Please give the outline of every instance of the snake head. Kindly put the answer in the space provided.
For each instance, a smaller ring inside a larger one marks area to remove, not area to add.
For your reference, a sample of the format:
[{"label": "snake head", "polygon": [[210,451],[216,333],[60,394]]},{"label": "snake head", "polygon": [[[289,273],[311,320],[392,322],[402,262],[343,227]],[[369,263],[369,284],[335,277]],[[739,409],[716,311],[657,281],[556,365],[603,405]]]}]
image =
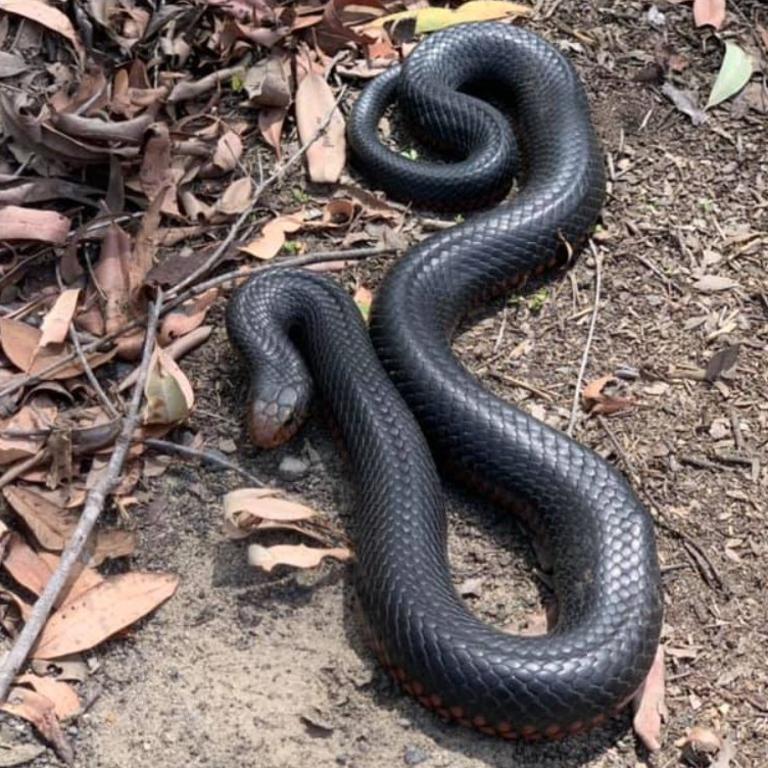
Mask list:
[{"label": "snake head", "polygon": [[250,437],[256,445],[262,448],[272,448],[288,441],[302,425],[307,413],[309,401],[309,393],[304,392],[302,388],[287,384],[282,385],[251,387],[248,399],[246,422]]}]

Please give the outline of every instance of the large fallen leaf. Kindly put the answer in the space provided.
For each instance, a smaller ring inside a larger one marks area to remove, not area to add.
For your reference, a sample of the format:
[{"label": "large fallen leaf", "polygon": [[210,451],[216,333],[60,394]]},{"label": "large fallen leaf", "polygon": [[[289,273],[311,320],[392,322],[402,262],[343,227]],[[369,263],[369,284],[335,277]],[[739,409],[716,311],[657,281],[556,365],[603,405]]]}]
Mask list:
[{"label": "large fallen leaf", "polygon": [[90,649],[132,624],[155,609],[174,594],[178,585],[178,578],[174,575],[135,572],[110,577],[52,615],[46,625],[32,654],[36,659],[52,659]]},{"label": "large fallen leaf", "polygon": [[71,221],[65,216],[54,211],[27,208],[11,205],[0,208],[0,240],[30,240],[58,245],[65,244],[70,228]]},{"label": "large fallen leaf", "polygon": [[239,135],[235,131],[228,130],[218,139],[212,160],[213,165],[222,173],[230,172],[237,167],[243,152],[243,144]]},{"label": "large fallen leaf", "polygon": [[407,19],[415,19],[415,34],[421,34],[436,31],[458,24],[472,22],[484,21],[509,17],[530,16],[533,12],[533,8],[527,5],[499,0],[471,0],[455,9],[428,6],[400,12],[381,17],[367,25],[370,28],[380,28],[388,24],[400,22]]},{"label": "large fallen leaf", "polygon": [[262,229],[260,236],[240,249],[246,253],[262,260],[269,260],[279,253],[286,241],[285,233],[292,233],[298,231],[304,224],[304,214],[300,213],[279,216],[266,224]]},{"label": "large fallen leaf", "polygon": [[185,420],[194,404],[194,394],[189,380],[175,361],[166,351],[158,347],[154,353],[145,387],[145,394],[147,401],[143,419],[144,424],[174,424]]},{"label": "large fallen leaf", "polygon": [[284,53],[274,51],[272,54],[247,70],[243,80],[243,85],[252,103],[264,107],[287,107],[291,100],[291,90],[289,78],[290,68]]},{"label": "large fallen leaf", "polygon": [[76,715],[80,712],[81,706],[79,698],[74,688],[66,682],[56,680],[51,677],[28,673],[18,677],[17,682],[29,685],[38,693],[50,700],[54,705],[56,716],[61,719],[67,719]]},{"label": "large fallen leaf", "polygon": [[20,15],[65,37],[71,42],[81,61],[85,59],[85,49],[70,20],[63,12],[40,0],[0,0],[0,11]]},{"label": "large fallen leaf", "polygon": [[320,75],[312,73],[303,78],[296,93],[295,108],[298,131],[302,144],[306,144],[313,140],[330,115],[330,120],[320,136],[308,149],[306,153],[309,176],[312,181],[320,183],[332,183],[338,181],[344,167],[346,154],[345,123],[340,111],[335,103],[335,98],[329,85]]},{"label": "large fallen leaf", "polygon": [[617,379],[611,375],[607,375],[586,383],[582,395],[586,409],[593,415],[603,414],[608,415],[625,411],[637,404],[633,398],[621,397],[606,394],[604,390],[608,385],[617,383]]},{"label": "large fallen leaf", "polygon": [[45,347],[54,344],[62,344],[67,337],[70,325],[75,312],[79,295],[79,289],[68,289],[63,291],[44,318],[41,327],[41,336],[39,342],[39,347]]},{"label": "large fallen leaf", "polygon": [[725,41],[726,52],[705,108],[708,109],[719,104],[737,94],[747,83],[753,74],[754,64],[752,58],[739,46],[731,41]]},{"label": "large fallen leaf", "polygon": [[[3,350],[13,364],[26,373],[37,376],[45,369],[57,362],[68,358],[70,352],[67,346],[60,352],[54,352],[46,348],[40,348],[41,331],[21,321],[4,318],[0,320],[0,338]],[[79,361],[75,359],[68,362],[53,372],[42,376],[43,380],[56,380],[70,378],[81,374],[83,370]],[[101,353],[91,353],[86,356],[90,367],[94,368],[107,362],[115,356],[117,349]]]},{"label": "large fallen leaf", "polygon": [[0,709],[31,722],[39,733],[55,748],[57,752],[67,764],[71,764],[74,756],[73,750],[62,729],[56,714],[53,702],[45,696],[20,686],[11,689],[5,702],[0,705]]},{"label": "large fallen leaf", "polygon": [[694,0],[693,8],[694,22],[697,27],[706,26],[711,26],[718,30],[722,27],[726,17],[726,0]]},{"label": "large fallen leaf", "polygon": [[366,45],[373,42],[373,38],[361,31],[356,31],[352,25],[357,21],[374,16],[380,16],[384,11],[384,4],[378,0],[329,0],[325,4],[322,17],[319,24],[313,32],[318,45],[325,53],[334,54],[352,42],[358,45]]},{"label": "large fallen leaf", "polygon": [[248,561],[251,566],[260,568],[268,572],[281,565],[305,569],[317,567],[325,557],[331,557],[341,561],[347,561],[353,556],[348,548],[332,548],[324,549],[308,547],[304,545],[278,545],[271,547],[266,547],[256,544],[251,544],[248,549]]}]

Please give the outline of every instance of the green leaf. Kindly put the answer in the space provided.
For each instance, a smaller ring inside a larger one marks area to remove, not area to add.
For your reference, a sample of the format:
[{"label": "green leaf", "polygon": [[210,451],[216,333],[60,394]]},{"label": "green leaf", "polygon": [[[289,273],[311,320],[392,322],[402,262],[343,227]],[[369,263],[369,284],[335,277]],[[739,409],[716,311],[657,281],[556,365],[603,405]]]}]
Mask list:
[{"label": "green leaf", "polygon": [[711,92],[705,110],[719,104],[735,95],[747,84],[753,73],[753,62],[751,58],[743,49],[733,42],[725,41],[726,50],[724,58]]}]

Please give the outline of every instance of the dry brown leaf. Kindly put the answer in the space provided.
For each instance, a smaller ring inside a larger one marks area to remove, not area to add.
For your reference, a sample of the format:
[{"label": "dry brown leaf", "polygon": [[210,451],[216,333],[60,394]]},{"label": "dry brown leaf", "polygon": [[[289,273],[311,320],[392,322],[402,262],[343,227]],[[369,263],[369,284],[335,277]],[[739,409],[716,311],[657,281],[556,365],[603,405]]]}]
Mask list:
[{"label": "dry brown leaf", "polygon": [[214,288],[206,292],[191,302],[186,311],[176,311],[168,313],[163,320],[158,337],[159,344],[165,348],[175,340],[189,333],[199,327],[204,321],[208,311],[218,295],[218,290]]},{"label": "dry brown leaf", "polygon": [[15,432],[42,432],[41,436],[17,437],[0,437],[0,466],[34,455],[41,449],[45,442],[47,435],[47,431],[53,425],[58,411],[54,405],[29,404],[24,406],[11,418],[0,422],[0,431]]},{"label": "dry brown leaf", "polygon": [[269,260],[279,253],[286,240],[285,233],[292,233],[301,229],[304,223],[304,214],[299,212],[294,214],[279,216],[266,224],[262,229],[260,236],[241,248],[242,251],[262,260]]},{"label": "dry brown leaf", "polygon": [[179,366],[167,352],[161,348],[156,348],[150,365],[150,369],[145,387],[147,402],[142,423],[167,425],[174,424],[185,420],[194,404],[194,395],[190,382]]},{"label": "dry brown leaf", "polygon": [[323,77],[317,74],[311,73],[304,77],[297,90],[295,101],[295,109],[298,131],[302,144],[306,144],[312,140],[331,114],[330,121],[320,137],[308,149],[306,153],[309,176],[312,181],[320,183],[334,183],[338,180],[344,167],[346,154],[345,123],[340,111],[335,104],[335,97],[330,87]]},{"label": "dry brown leaf", "polygon": [[[325,53],[334,54],[352,42],[358,45],[365,45],[375,42],[373,38],[352,28],[351,24],[358,21],[380,15],[384,12],[384,5],[378,0],[330,0],[325,5],[322,19],[316,30],[317,43]],[[367,12],[366,8],[372,9]]]},{"label": "dry brown leaf", "polygon": [[693,6],[694,22],[697,27],[706,26],[711,26],[718,30],[722,27],[726,17],[726,0],[694,0]]},{"label": "dry brown leaf", "polygon": [[254,190],[252,178],[246,176],[236,180],[229,185],[217,201],[214,207],[214,211],[225,216],[230,216],[242,213],[250,206]]},{"label": "dry brown leaf", "polygon": [[10,205],[0,208],[0,240],[29,240],[57,245],[61,245],[65,243],[70,230],[71,223],[69,218],[54,211],[26,208]]},{"label": "dry brown leaf", "polygon": [[[104,579],[95,568],[96,563],[91,558],[91,565],[83,565],[79,564],[75,576],[69,583],[55,603],[58,608],[78,598],[87,591],[101,583]],[[101,545],[103,554],[106,545],[111,547],[110,556],[113,560],[117,557],[131,555],[135,549],[135,537],[131,532],[114,529],[105,532],[107,536],[106,542],[97,542],[97,548]],[[52,573],[58,568],[60,561],[60,556],[50,552],[39,552],[38,556]],[[130,541],[130,550],[118,553],[117,546],[124,536],[114,537],[113,533],[128,534]]]},{"label": "dry brown leaf", "polygon": [[304,545],[278,545],[267,548],[257,544],[251,544],[248,549],[248,561],[251,566],[260,568],[268,572],[280,565],[284,565],[304,569],[313,568],[319,565],[324,558],[331,557],[343,562],[351,559],[352,555],[351,551],[345,547],[324,549],[308,547]]},{"label": "dry brown leaf", "polygon": [[290,69],[286,55],[281,51],[273,51],[269,56],[247,70],[243,79],[243,85],[252,103],[259,106],[285,108],[291,103],[291,90],[289,76]]},{"label": "dry brown leaf", "polygon": [[616,383],[617,379],[611,375],[607,375],[586,383],[582,393],[586,409],[593,415],[609,415],[624,411],[634,406],[636,402],[633,398],[617,397],[604,394],[603,391],[608,384]]},{"label": "dry brown leaf", "polygon": [[243,144],[239,135],[233,131],[228,130],[218,139],[212,160],[213,165],[217,167],[222,173],[230,172],[237,167],[243,152]]},{"label": "dry brown leaf", "polygon": [[52,615],[46,625],[32,654],[35,659],[52,659],[91,649],[116,633],[132,624],[155,609],[174,594],[178,585],[178,577],[167,574],[133,572],[110,577]]},{"label": "dry brown leaf", "polygon": [[[66,346],[60,353],[40,348],[41,331],[20,321],[3,318],[0,322],[0,338],[4,352],[13,364],[26,373],[36,376],[41,375],[43,370],[57,362],[68,358],[70,350]],[[65,379],[80,375],[83,370],[79,360],[72,360],[55,371],[41,376],[45,380],[56,380]],[[107,362],[115,356],[116,349],[107,352],[87,354],[87,359],[91,367],[94,368]]]},{"label": "dry brown leaf", "polygon": [[[65,508],[44,493],[30,488],[18,486],[7,486],[2,489],[5,499],[14,510],[24,521],[37,540],[46,550],[61,551],[69,540],[78,520],[78,515],[71,509]],[[92,547],[90,564],[97,565],[106,559],[130,555],[135,549],[135,535],[129,531],[119,529],[97,530]]]},{"label": "dry brown leaf", "polygon": [[242,488],[228,493],[223,500],[226,533],[232,538],[243,538],[260,527],[263,521],[290,523],[300,521],[309,520],[317,514],[314,510],[298,502],[282,497],[276,489],[264,488]]},{"label": "dry brown leaf", "polygon": [[70,20],[63,12],[40,0],[0,0],[0,11],[20,15],[65,37],[71,42],[81,62],[85,59],[85,49]]},{"label": "dry brown leaf", "polygon": [[62,344],[67,337],[70,325],[75,312],[79,295],[79,289],[68,289],[63,291],[42,321],[39,346],[44,347],[54,344]]},{"label": "dry brown leaf", "polygon": [[277,159],[280,160],[282,155],[281,142],[282,133],[284,124],[288,111],[288,107],[270,108],[259,110],[258,121],[259,130],[265,142],[274,149]]},{"label": "dry brown leaf", "polygon": [[180,214],[177,204],[176,186],[182,176],[182,171],[173,167],[172,160],[172,144],[170,138],[168,126],[163,123],[155,123],[152,127],[151,135],[144,145],[139,178],[141,186],[148,200],[156,200],[160,194],[164,194],[161,206],[162,212],[179,218]]},{"label": "dry brown leaf", "polygon": [[56,680],[48,676],[40,676],[36,674],[28,673],[17,678],[17,682],[29,685],[38,693],[50,700],[54,706],[55,712],[58,718],[65,720],[78,714],[81,709],[80,700],[74,688],[66,682]]},{"label": "dry brown leaf", "polygon": [[72,748],[63,731],[56,715],[54,703],[45,696],[23,687],[13,687],[9,693],[7,700],[0,707],[4,711],[24,719],[32,723],[37,731],[55,748],[57,752],[69,765],[73,761],[74,755]]},{"label": "dry brown leaf", "polygon": [[693,761],[700,762],[702,758],[711,760],[723,747],[724,743],[722,737],[710,728],[696,725],[689,729],[685,737],[675,743],[684,750]]},{"label": "dry brown leaf", "polygon": [[707,293],[710,292],[719,292],[729,290],[740,287],[738,282],[726,276],[714,275],[704,275],[693,284],[693,288],[699,291]]},{"label": "dry brown leaf", "polygon": [[664,648],[659,646],[653,663],[647,677],[633,701],[634,716],[633,721],[633,729],[645,746],[652,752],[658,751],[661,747],[661,730],[663,721],[667,718],[668,713],[665,700]]}]

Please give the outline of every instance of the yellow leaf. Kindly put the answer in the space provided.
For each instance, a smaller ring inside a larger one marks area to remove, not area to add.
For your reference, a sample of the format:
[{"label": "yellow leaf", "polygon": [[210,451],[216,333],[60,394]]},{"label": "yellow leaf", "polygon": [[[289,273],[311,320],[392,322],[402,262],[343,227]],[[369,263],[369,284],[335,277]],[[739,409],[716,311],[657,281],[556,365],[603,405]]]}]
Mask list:
[{"label": "yellow leaf", "polygon": [[392,14],[377,19],[367,26],[371,28],[380,28],[387,24],[408,19],[416,19],[415,33],[419,34],[436,31],[456,24],[521,16],[530,16],[533,12],[532,7],[525,5],[504,0],[471,0],[455,9],[428,7],[410,10]]}]

